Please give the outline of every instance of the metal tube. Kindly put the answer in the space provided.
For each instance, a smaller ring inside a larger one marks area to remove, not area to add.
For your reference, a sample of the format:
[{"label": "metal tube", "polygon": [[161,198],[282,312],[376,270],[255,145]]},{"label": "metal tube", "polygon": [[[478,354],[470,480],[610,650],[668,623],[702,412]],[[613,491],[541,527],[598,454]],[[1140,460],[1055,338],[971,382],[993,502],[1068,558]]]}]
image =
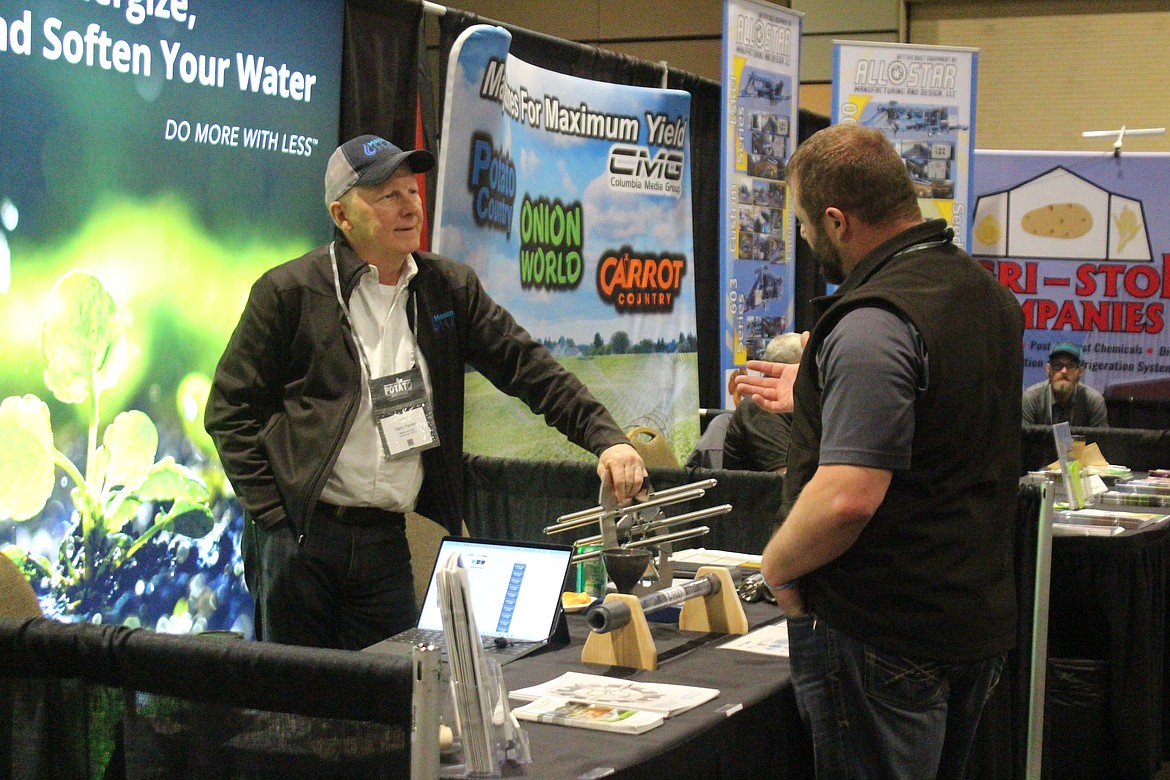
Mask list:
[{"label": "metal tube", "polygon": [[[665,589],[640,597],[639,602],[644,613],[680,604],[691,598],[708,596],[719,592],[721,584],[718,578],[711,573],[681,585]],[[618,601],[601,604],[589,611],[587,618],[590,628],[597,633],[606,633],[626,625],[631,617],[631,610],[628,604]]]},{"label": "metal tube", "polygon": [[589,510],[591,514],[585,515],[562,521],[558,519],[557,523],[546,527],[542,530],[545,535],[549,535],[562,532],[598,522],[602,519],[603,515],[599,513],[593,513],[593,510]]},{"label": "metal tube", "polygon": [[[692,512],[666,519],[652,522],[645,525],[623,530],[635,530],[641,533],[654,531],[692,521],[696,521],[723,514],[729,513],[733,508],[729,503],[718,506]],[[577,545],[594,544],[602,542],[602,535],[594,535],[576,540]]]},{"label": "metal tube", "polygon": [[[694,483],[683,485],[649,494],[646,501],[636,502],[616,510],[614,514],[624,517],[629,514],[705,496],[705,489],[716,485],[717,481],[712,478]],[[560,532],[601,520],[607,511],[599,506],[577,512],[560,516],[554,524],[544,528],[542,532],[548,535]]]},{"label": "metal tube", "polygon": [[[683,540],[707,534],[710,530],[708,526],[701,526],[695,528],[668,534],[652,537],[646,539],[628,542],[621,546],[628,548],[653,547],[663,543]],[[570,564],[593,559],[601,556],[602,550],[595,550],[575,555],[570,560]]]},{"label": "metal tube", "polygon": [[429,644],[414,645],[412,654],[413,670],[411,740],[410,752],[412,780],[427,780],[438,776],[440,764],[441,682],[441,652],[439,647]]}]

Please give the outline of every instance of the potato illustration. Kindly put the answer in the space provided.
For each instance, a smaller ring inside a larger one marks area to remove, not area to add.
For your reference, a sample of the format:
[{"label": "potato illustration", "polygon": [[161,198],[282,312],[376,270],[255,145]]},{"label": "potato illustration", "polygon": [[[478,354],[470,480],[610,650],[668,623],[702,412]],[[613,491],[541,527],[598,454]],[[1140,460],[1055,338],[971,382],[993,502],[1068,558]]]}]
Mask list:
[{"label": "potato illustration", "polygon": [[1032,210],[1023,215],[1021,223],[1024,230],[1032,235],[1062,239],[1072,239],[1079,238],[1087,234],[1093,226],[1093,218],[1088,208],[1078,203],[1053,203]]}]

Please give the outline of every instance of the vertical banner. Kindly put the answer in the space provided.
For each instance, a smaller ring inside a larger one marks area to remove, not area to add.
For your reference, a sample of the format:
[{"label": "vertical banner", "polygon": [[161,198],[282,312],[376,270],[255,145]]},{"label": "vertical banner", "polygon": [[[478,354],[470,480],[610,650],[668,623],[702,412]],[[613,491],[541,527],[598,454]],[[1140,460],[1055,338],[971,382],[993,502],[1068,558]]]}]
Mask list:
[{"label": "vertical banner", "polygon": [[[473,266],[490,294],[588,386],[624,427],[645,426],[664,439],[681,463],[698,438],[698,394],[694,300],[689,137],[690,95],[685,92],[594,82],[538,68],[509,54],[511,35],[501,28],[481,25],[466,29],[453,46],[444,113],[435,231],[436,251]],[[589,456],[478,374],[468,375],[464,446],[470,452],[537,460],[579,460]]]},{"label": "vertical banner", "polygon": [[1170,154],[1127,153],[1117,156],[1093,153],[978,150],[971,253],[1019,298],[1025,318],[1025,386],[1046,381],[1045,364],[1052,346],[1064,340],[1082,345],[1085,383],[1106,394],[1170,400],[1170,340],[1165,329],[1170,298],[1170,204],[1165,195],[1170,173]]},{"label": "vertical banner", "polygon": [[328,239],[331,225],[322,201],[323,172],[338,133],[343,9],[341,0],[167,0],[0,0],[0,331],[0,546],[30,577],[45,613],[54,618],[141,626],[174,634],[226,628],[251,636],[251,599],[242,582],[239,548],[242,513],[201,422],[210,379],[254,281],[263,271]]},{"label": "vertical banner", "polygon": [[721,218],[721,323],[720,364],[724,382],[724,407],[732,408],[730,381],[748,360],[761,358],[770,339],[791,329],[793,322],[794,214],[786,202],[784,169],[797,141],[801,13],[756,0],[724,0],[723,95],[720,214]]},{"label": "vertical banner", "polygon": [[978,53],[976,49],[902,44],[834,41],[833,66],[832,123],[859,123],[882,131],[899,151],[913,180],[924,218],[945,218],[955,232],[955,244],[969,250],[969,212],[972,195],[977,63]]}]

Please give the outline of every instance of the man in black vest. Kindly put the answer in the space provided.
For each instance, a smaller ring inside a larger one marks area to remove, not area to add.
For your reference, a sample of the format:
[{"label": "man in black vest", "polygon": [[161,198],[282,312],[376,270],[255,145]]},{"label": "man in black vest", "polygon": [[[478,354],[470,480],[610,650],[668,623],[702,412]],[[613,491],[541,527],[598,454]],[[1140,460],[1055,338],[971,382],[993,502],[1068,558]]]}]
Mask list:
[{"label": "man in black vest", "polygon": [[827,279],[840,286],[834,294],[814,302],[818,316],[798,370],[749,361],[748,368],[771,372],[775,377],[743,377],[740,388],[776,412],[793,403],[794,417],[782,523],[763,552],[762,573],[789,618],[792,676],[800,709],[813,734],[818,777],[961,778],[981,709],[1015,640],[1015,601],[1011,545],[1020,451],[1023,320],[1018,303],[990,274],[952,243],[953,233],[944,220],[923,220],[904,163],[888,140],[874,129],[841,125],[819,131],[797,149],[786,169],[790,200]]}]

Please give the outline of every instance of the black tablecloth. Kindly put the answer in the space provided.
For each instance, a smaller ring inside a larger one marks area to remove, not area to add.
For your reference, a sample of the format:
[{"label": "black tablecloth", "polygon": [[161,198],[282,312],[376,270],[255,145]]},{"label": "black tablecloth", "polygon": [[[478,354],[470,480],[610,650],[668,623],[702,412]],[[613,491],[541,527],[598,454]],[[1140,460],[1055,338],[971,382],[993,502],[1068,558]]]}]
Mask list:
[{"label": "black tablecloth", "polygon": [[[504,667],[504,677],[510,690],[543,683],[569,671],[657,682],[719,688],[721,694],[710,702],[667,719],[662,726],[636,736],[528,722],[522,724],[530,736],[533,764],[526,768],[526,778],[577,778],[613,768],[616,776],[636,778],[813,778],[811,743],[799,719],[789,679],[788,659],[718,648],[731,637],[679,631],[675,626],[651,623],[660,665],[654,672],[582,663],[579,656],[589,629],[582,616],[568,616],[572,644],[518,660]],[[778,618],[780,612],[770,604],[746,604],[745,611],[753,628]]]},{"label": "black tablecloth", "polygon": [[[1053,539],[1048,654],[1054,665],[1061,659],[1084,659],[1102,661],[1105,733],[1083,735],[1103,742],[1106,776],[1149,778],[1161,763],[1168,742],[1163,730],[1170,722],[1170,702],[1164,672],[1168,660],[1166,643],[1167,589],[1167,562],[1170,558],[1170,526],[1160,525],[1111,537],[1057,537]],[[1067,757],[1049,751],[1044,758],[1058,776]],[[1047,721],[1054,723],[1053,685],[1060,682],[1050,676]],[[1092,712],[1084,712],[1081,720],[1092,718]]]},{"label": "black tablecloth", "polygon": [[[1048,654],[1051,659],[1094,659],[1102,661],[1106,684],[1101,740],[1106,776],[1148,778],[1161,762],[1170,743],[1170,692],[1167,688],[1166,580],[1170,566],[1170,528],[1160,526],[1110,537],[1059,537],[1053,540]],[[766,768],[780,769],[778,776],[811,776],[811,748],[796,712],[786,660],[717,649],[711,645],[663,663],[662,668],[646,678],[723,688],[721,698],[638,738],[532,723],[538,777],[551,765],[569,767],[556,776],[576,777],[591,768],[609,765],[643,776],[647,768],[675,767],[677,777],[762,776]],[[1022,777],[1026,748],[1038,494],[1036,486],[1024,486],[1018,509],[1016,565],[1020,615],[1019,644],[1011,656],[1007,675],[987,705],[966,777],[984,779]],[[588,506],[584,493],[552,486],[562,473],[542,482],[526,471],[527,491],[554,497],[575,496],[562,507],[540,504],[537,510],[503,490],[507,505],[489,502],[500,486],[493,480],[476,480],[481,520],[506,518],[519,525],[495,529],[500,536],[532,539],[538,521],[550,524],[558,514]],[[571,669],[599,674],[598,667],[579,663],[585,628],[574,619],[574,646],[504,667],[510,688],[536,684]],[[1087,742],[1075,733],[1060,738],[1061,723],[1051,698],[1054,679],[1050,671],[1045,773],[1057,777],[1078,758],[1062,748]],[[726,530],[766,538],[769,526],[753,515],[741,523],[729,523]],[[745,699],[745,712],[724,722],[710,714],[729,700]],[[661,654],[669,642],[686,643],[686,637],[669,637],[670,628],[657,627],[656,636]],[[472,460],[470,472],[488,468],[493,476],[513,470],[496,468],[493,459]],[[758,552],[763,542],[721,548]],[[750,756],[748,765],[739,762],[738,755]]]}]

